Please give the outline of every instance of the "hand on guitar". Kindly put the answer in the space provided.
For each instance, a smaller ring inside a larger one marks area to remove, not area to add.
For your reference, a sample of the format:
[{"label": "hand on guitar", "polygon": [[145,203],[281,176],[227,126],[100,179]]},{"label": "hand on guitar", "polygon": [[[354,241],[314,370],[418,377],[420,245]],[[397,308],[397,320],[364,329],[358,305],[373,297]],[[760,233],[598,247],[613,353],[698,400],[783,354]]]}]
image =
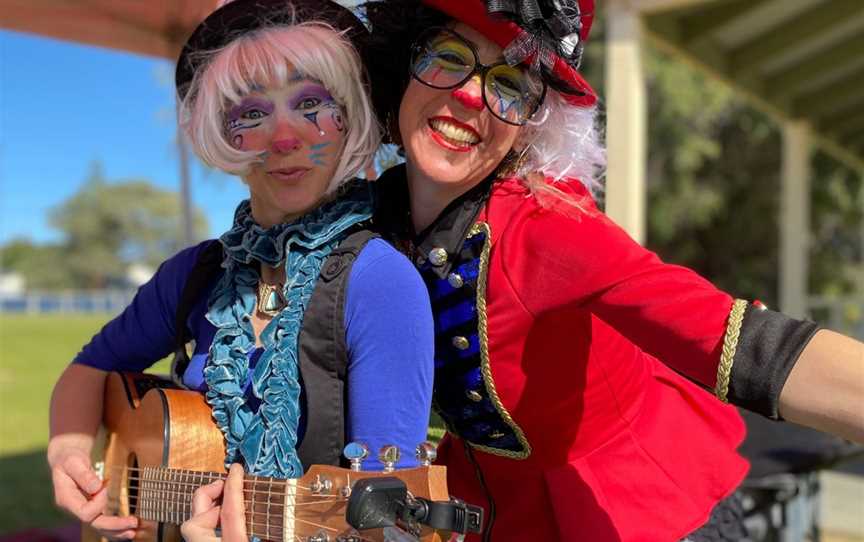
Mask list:
[{"label": "hand on guitar", "polygon": [[88,523],[103,536],[111,540],[125,540],[134,538],[138,524],[137,518],[103,515],[107,504],[108,490],[92,468],[89,454],[76,447],[68,447],[49,454],[56,505],[71,513],[84,523]]},{"label": "hand on guitar", "polygon": [[[244,471],[241,465],[235,463],[230,469],[227,479],[224,483],[220,480],[199,488],[194,493],[192,503],[192,517],[181,525],[181,532],[186,542],[210,542],[214,541],[231,542],[245,542],[249,540],[246,532],[243,490]],[[221,538],[217,536],[215,530],[218,525],[221,529]],[[222,505],[217,504],[221,495]]]}]

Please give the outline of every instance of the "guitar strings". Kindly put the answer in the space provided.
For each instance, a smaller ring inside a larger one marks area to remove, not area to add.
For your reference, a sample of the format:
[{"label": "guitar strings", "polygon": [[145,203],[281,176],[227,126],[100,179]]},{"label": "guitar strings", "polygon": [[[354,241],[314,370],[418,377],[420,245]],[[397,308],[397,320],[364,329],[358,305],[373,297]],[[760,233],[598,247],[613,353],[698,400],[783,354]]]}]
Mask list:
[{"label": "guitar strings", "polygon": [[[247,524],[252,532],[254,527],[262,527],[278,530],[283,528],[268,522],[255,521],[263,516],[268,521],[271,517],[276,521],[284,515],[285,508],[294,509],[312,505],[338,503],[348,499],[335,498],[322,500],[298,503],[258,502],[247,502],[245,512],[249,520]],[[125,504],[136,509],[139,515],[161,515],[178,518],[181,514],[185,518],[191,517],[191,501],[185,499],[181,502],[166,500],[171,492],[160,491],[158,495],[153,495],[153,500],[146,498],[142,499],[147,505],[137,509],[136,496],[128,496],[128,502],[121,502],[117,499],[110,499],[108,504],[113,505]],[[294,517],[295,522],[335,532],[339,530],[331,527],[300,518]],[[270,511],[255,510],[255,505],[269,505],[273,507]],[[189,496],[185,493],[174,493],[180,496]],[[269,532],[265,535],[269,538],[271,534],[278,534]],[[251,532],[259,537],[262,533]],[[179,505],[179,508],[171,505]]]},{"label": "guitar strings", "polygon": [[[126,486],[133,485],[139,488],[143,488],[145,483],[148,487],[160,487],[169,485],[178,488],[199,488],[211,483],[213,481],[204,481],[200,482],[192,481],[181,481],[157,480],[147,477],[139,477],[133,476],[126,480]],[[275,493],[284,491],[285,487],[274,487],[265,482],[257,482],[246,480],[244,483],[244,490],[251,492],[259,492],[266,495],[271,487],[274,491],[268,492]],[[317,494],[311,487],[297,486],[292,486],[299,491]],[[260,489],[263,487],[269,489]]]},{"label": "guitar strings", "polygon": [[[155,499],[142,508],[140,512],[159,514],[191,517],[191,501],[192,493],[183,489],[198,488],[217,480],[225,480],[228,475],[224,473],[153,467],[137,467],[115,466],[110,469],[116,473],[126,473],[126,487],[120,488],[126,496],[109,497],[109,506],[138,508],[138,499],[144,504],[150,499]],[[313,490],[311,486],[291,485],[297,491],[308,491],[315,495],[315,500],[302,500],[313,495],[284,493],[285,501],[272,501],[271,497],[283,497],[278,491],[288,486],[291,481],[279,479],[254,476],[246,476],[244,480],[243,493],[249,519],[247,525],[252,536],[263,536],[274,542],[282,542],[282,527],[274,524],[257,522],[256,519],[279,519],[285,512],[285,507],[296,508],[326,504],[341,504],[349,500],[340,495],[324,495]],[[334,532],[338,529],[295,517],[294,522]],[[159,474],[166,474],[192,479],[179,481],[158,479]],[[262,505],[273,507],[268,511],[256,511],[255,507]],[[355,537],[364,542],[372,542],[371,538],[364,537],[356,533]],[[129,483],[137,483],[136,490],[130,495]],[[258,500],[256,497],[267,497],[267,502]],[[171,497],[181,497],[180,501],[170,500]],[[296,534],[294,540],[303,541]],[[265,530],[260,532],[255,531],[259,527]],[[141,496],[142,491],[147,495]]]},{"label": "guitar strings", "polygon": [[[131,494],[144,492],[155,493],[163,493],[175,495],[185,495],[192,496],[193,492],[187,489],[202,487],[194,484],[188,484],[182,485],[168,482],[160,484],[147,482],[143,485],[136,486],[134,490],[131,488],[122,488],[125,494]],[[289,493],[277,493],[257,490],[244,487],[243,491],[244,497],[248,495],[253,497],[257,495],[263,497],[269,496],[280,497],[284,495],[288,497]],[[337,494],[330,494],[312,493],[310,494],[304,494],[294,495],[294,498],[301,497],[325,498],[341,500],[347,500],[347,497]]]},{"label": "guitar strings", "polygon": [[[270,517],[275,520],[280,520],[278,524],[256,521],[255,515],[264,515],[264,512],[251,512],[246,510],[247,517],[246,526],[250,529],[252,535],[259,536],[266,533],[259,531],[254,531],[254,528],[260,527],[267,531],[266,535],[268,538],[278,534],[285,528],[281,526],[281,515],[274,514]],[[171,515],[179,511],[176,510],[165,510],[159,509],[158,503],[154,503],[154,506],[145,508],[142,515],[149,515],[158,516],[163,515],[173,519],[177,517]],[[300,518],[293,517],[294,522],[333,532],[338,532],[338,529],[333,527]],[[143,517],[142,519],[159,522],[160,518],[152,518]],[[166,519],[161,522],[178,523],[170,519]]]},{"label": "guitar strings", "polygon": [[[151,473],[155,476],[161,473],[165,473],[170,472],[172,476],[184,476],[201,478],[202,486],[217,480],[224,480],[228,475],[224,473],[206,472],[173,469],[169,470],[161,468],[143,467],[131,467],[115,466],[111,469],[116,472],[122,472],[137,473],[143,477],[142,473]],[[263,484],[271,485],[274,487],[281,487],[286,485],[288,481],[282,479],[259,477],[253,475],[244,478],[244,483]],[[294,485],[299,489],[311,490],[310,486]],[[160,480],[153,478],[152,481],[167,482],[170,480]],[[199,482],[193,480],[189,483],[194,484]],[[186,481],[181,481],[178,483],[187,483]]]},{"label": "guitar strings", "polygon": [[[173,469],[158,467],[133,467],[115,466],[110,470],[123,473],[137,473],[126,477],[127,492],[129,484],[137,482],[139,489],[157,490],[163,486],[168,485],[178,488],[186,488],[191,487],[198,488],[218,480],[225,480],[228,474],[222,473]],[[244,493],[260,494],[264,495],[283,488],[288,485],[292,480],[269,478],[252,475],[247,475],[244,479]],[[321,495],[320,490],[314,489],[310,486],[306,486],[294,483],[290,485],[297,491],[308,491],[315,495]],[[156,476],[163,473],[171,473],[173,477],[179,475],[184,477],[193,478],[190,480],[175,480],[161,479]],[[143,488],[142,483],[146,483],[148,487]],[[350,485],[350,475],[346,477]],[[262,485],[269,489],[259,489]],[[149,473],[153,476],[145,476]]]},{"label": "guitar strings", "polygon": [[[109,498],[108,503],[114,505],[128,504],[131,506],[138,506],[138,500],[145,501],[157,500],[168,504],[183,505],[187,505],[191,506],[191,498],[191,494],[180,492],[173,492],[165,490],[148,490],[146,492],[155,494],[142,497],[138,495],[127,495],[124,500],[118,497]],[[349,501],[348,499],[340,496],[334,496],[331,498],[327,498],[319,500],[305,501],[285,501],[281,502],[277,501],[267,501],[255,500],[254,504],[259,505],[268,505],[278,507],[290,506],[303,507],[321,504],[336,504]],[[189,496],[190,500],[165,500],[173,497],[184,497]],[[244,492],[244,500],[251,492]],[[253,504],[250,499],[246,504]]]},{"label": "guitar strings", "polygon": [[[282,534],[283,526],[255,520],[263,516],[268,520],[272,517],[275,521],[284,515],[284,507],[299,508],[305,506],[319,504],[337,503],[348,499],[334,496],[334,498],[300,503],[287,501],[283,503],[273,502],[247,502],[252,508],[246,510],[248,520],[246,524],[252,536],[264,537],[275,542],[283,541]],[[190,496],[189,493],[167,491],[163,490],[151,490],[145,487],[145,491],[159,493],[160,500],[151,502],[139,511],[145,514],[163,515],[182,514],[187,517],[191,517],[191,501],[184,500],[183,502],[165,501],[162,497],[167,493],[171,495]],[[294,522],[334,532],[338,532],[338,529],[321,524],[295,517]],[[123,503],[117,498],[109,499],[109,504],[115,505],[124,504],[134,507],[139,495],[127,495],[127,503]],[[269,505],[283,510],[255,511],[255,505]],[[355,537],[364,542],[372,542],[371,538],[360,536],[358,532]],[[182,510],[175,508],[169,510],[165,508],[177,504],[182,505]],[[294,535],[295,540],[302,541],[301,537]],[[247,490],[243,493],[254,493],[254,492]],[[257,495],[265,496],[264,492]],[[263,531],[256,531],[260,527]]]},{"label": "guitar strings", "polygon": [[[212,480],[195,480],[189,481],[181,480],[177,481],[152,478],[143,475],[126,477],[126,491],[130,491],[129,484],[136,484],[139,491],[167,491],[175,490],[180,494],[186,494],[179,489],[188,488],[198,488],[216,480],[224,480],[226,475],[221,475],[213,472]],[[273,494],[272,489],[281,489],[287,485],[287,481],[275,479],[250,477],[244,480],[243,494],[262,495]],[[309,486],[293,485],[296,490],[310,492],[318,497],[327,497]],[[140,473],[145,469],[138,469],[130,468],[129,471],[136,471]],[[266,490],[260,489],[261,486],[266,486]],[[276,492],[277,496],[281,494]]]}]

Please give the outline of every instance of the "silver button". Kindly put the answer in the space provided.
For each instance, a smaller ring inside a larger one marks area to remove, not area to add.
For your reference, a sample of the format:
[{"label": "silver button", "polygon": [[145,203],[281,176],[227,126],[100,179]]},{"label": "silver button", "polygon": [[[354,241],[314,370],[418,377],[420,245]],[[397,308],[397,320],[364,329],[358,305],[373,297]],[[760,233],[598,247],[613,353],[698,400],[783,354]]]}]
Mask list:
[{"label": "silver button", "polygon": [[464,284],[464,280],[459,274],[455,273],[450,273],[447,279],[449,284],[452,288],[457,289],[461,288]]},{"label": "silver button", "polygon": [[456,336],[452,338],[452,345],[456,348],[460,350],[467,350],[470,346],[470,342],[466,337],[462,336]]},{"label": "silver button", "polygon": [[488,437],[492,439],[498,439],[506,435],[506,433],[499,431],[496,430],[488,434]]},{"label": "silver button", "polygon": [[431,264],[436,267],[444,265],[448,259],[447,251],[443,248],[437,247],[429,251],[428,258]]},{"label": "silver button", "polygon": [[472,401],[477,402],[479,402],[483,400],[483,396],[478,392],[474,390],[467,390],[466,393],[467,397]]}]

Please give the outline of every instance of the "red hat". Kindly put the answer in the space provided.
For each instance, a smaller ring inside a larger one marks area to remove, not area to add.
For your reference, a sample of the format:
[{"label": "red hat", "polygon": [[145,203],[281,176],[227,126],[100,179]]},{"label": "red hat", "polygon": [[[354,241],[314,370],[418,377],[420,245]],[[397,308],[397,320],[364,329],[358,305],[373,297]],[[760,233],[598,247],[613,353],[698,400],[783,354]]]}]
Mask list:
[{"label": "red hat", "polygon": [[594,0],[555,0],[421,0],[427,5],[453,18],[470,26],[503,48],[505,59],[512,64],[527,62],[535,69],[539,69],[556,81],[550,85],[560,91],[567,102],[579,106],[590,106],[596,103],[596,93],[578,71],[583,44],[588,38],[594,15]]}]

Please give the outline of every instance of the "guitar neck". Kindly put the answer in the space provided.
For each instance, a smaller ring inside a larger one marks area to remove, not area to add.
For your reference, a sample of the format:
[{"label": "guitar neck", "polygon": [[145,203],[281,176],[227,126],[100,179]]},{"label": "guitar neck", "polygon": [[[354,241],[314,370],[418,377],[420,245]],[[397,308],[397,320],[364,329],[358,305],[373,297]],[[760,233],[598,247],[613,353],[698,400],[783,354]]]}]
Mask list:
[{"label": "guitar neck", "polygon": [[[193,493],[197,488],[227,477],[224,473],[205,472],[157,467],[140,468],[138,484],[131,483],[128,487],[130,500],[137,500],[135,515],[142,519],[165,523],[180,524],[191,517]],[[246,505],[246,526],[248,534],[268,541],[277,542],[294,538],[292,526],[288,524],[290,513],[286,515],[286,499],[296,493],[296,481],[247,475],[244,479],[244,498]]]},{"label": "guitar neck", "polygon": [[[109,508],[113,514],[138,516],[144,526],[139,532],[141,542],[154,542],[166,523],[169,540],[179,536],[175,527],[191,516],[193,493],[198,488],[226,476],[221,470],[226,454],[223,434],[213,421],[212,411],[201,393],[174,389],[150,375],[111,373],[106,380],[103,424],[105,429],[104,469],[108,488]],[[383,540],[374,529],[360,535],[345,520],[352,488],[359,479],[375,477],[397,477],[405,483],[411,495],[432,500],[448,500],[445,469],[441,465],[386,472],[355,471],[333,466],[312,464],[301,479],[285,480],[246,475],[244,482],[247,533],[271,542],[327,540]],[[440,533],[424,527],[420,538],[426,542],[440,542]]]}]

